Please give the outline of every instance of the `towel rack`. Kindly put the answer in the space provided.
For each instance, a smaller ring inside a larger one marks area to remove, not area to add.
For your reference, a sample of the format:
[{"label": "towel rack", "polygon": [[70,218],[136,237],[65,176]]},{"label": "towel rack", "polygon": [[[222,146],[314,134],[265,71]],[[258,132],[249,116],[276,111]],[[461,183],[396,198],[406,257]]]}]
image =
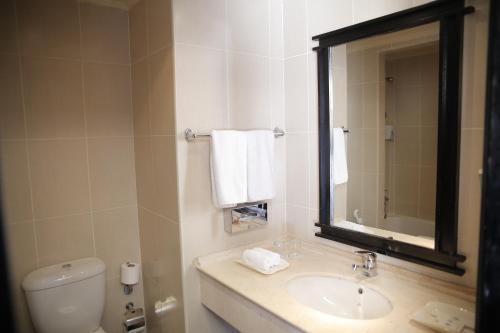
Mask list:
[{"label": "towel rack", "polygon": [[[208,137],[212,136],[208,133],[197,133],[188,127],[184,132],[186,141],[188,141],[189,142],[201,137]],[[285,135],[285,131],[277,127],[275,127],[273,131],[276,138],[281,137]]]}]

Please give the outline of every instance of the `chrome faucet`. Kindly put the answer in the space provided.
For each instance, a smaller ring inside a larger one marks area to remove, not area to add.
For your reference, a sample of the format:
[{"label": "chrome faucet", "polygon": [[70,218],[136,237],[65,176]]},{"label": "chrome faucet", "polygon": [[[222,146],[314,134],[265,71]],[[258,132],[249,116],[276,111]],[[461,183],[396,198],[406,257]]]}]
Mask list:
[{"label": "chrome faucet", "polygon": [[353,264],[352,267],[353,271],[355,271],[359,268],[362,268],[362,274],[367,277],[373,277],[377,275],[377,264],[376,260],[377,256],[375,252],[362,250],[360,251],[355,251],[355,253],[361,256],[363,265]]}]

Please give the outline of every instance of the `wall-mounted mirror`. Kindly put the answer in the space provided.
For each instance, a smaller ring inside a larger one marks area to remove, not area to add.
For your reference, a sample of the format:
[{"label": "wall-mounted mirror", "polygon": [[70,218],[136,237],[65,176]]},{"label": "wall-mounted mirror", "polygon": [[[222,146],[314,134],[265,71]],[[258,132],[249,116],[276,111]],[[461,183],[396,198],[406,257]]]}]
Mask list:
[{"label": "wall-mounted mirror", "polygon": [[464,273],[456,264],[466,259],[457,253],[457,219],[460,129],[460,85],[463,15],[473,12],[473,7],[464,7],[463,1],[441,0],[314,37],[320,44],[315,48],[318,58],[320,189],[320,231],[317,236],[377,251],[382,253],[458,274]]},{"label": "wall-mounted mirror", "polygon": [[[330,116],[333,121],[333,127],[343,127],[348,130],[344,136],[348,177],[344,183],[332,184],[334,189],[333,202],[334,226],[395,239],[433,249],[435,244],[435,216],[436,194],[438,96],[439,88],[439,23],[435,22],[407,30],[354,41],[332,48],[331,65],[334,90],[346,103],[332,105]],[[333,173],[340,167],[335,165],[332,154],[330,165]]]}]

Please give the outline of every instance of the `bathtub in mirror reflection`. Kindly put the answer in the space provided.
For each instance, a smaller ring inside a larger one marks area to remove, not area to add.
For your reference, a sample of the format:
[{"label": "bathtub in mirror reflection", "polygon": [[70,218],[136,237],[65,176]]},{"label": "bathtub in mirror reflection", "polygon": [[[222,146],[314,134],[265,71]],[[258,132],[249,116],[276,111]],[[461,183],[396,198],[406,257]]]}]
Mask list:
[{"label": "bathtub in mirror reflection", "polygon": [[[331,111],[332,127],[346,126],[350,132],[345,138],[348,178],[347,183],[333,184],[333,220],[335,226],[402,241],[434,249],[436,193],[438,99],[439,89],[439,23],[433,23],[394,33],[362,39],[332,48],[331,53],[333,86]],[[330,167],[335,168],[333,160]]]}]

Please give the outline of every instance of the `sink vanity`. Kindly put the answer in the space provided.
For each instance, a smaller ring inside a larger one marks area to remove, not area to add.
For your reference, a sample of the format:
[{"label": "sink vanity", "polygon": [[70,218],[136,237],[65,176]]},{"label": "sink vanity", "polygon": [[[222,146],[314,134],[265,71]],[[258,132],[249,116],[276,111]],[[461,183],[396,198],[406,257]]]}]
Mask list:
[{"label": "sink vanity", "polygon": [[352,264],[360,261],[357,255],[320,244],[305,242],[298,257],[290,260],[290,268],[272,275],[263,275],[253,271],[235,262],[241,255],[244,249],[256,246],[272,249],[271,241],[197,258],[195,265],[200,272],[202,302],[208,308],[241,332],[393,332],[434,332],[411,321],[411,314],[431,301],[439,301],[455,305],[470,310],[474,309],[474,291],[427,277],[384,263],[378,263],[378,274],[373,277],[365,277],[360,272],[352,270]]}]

